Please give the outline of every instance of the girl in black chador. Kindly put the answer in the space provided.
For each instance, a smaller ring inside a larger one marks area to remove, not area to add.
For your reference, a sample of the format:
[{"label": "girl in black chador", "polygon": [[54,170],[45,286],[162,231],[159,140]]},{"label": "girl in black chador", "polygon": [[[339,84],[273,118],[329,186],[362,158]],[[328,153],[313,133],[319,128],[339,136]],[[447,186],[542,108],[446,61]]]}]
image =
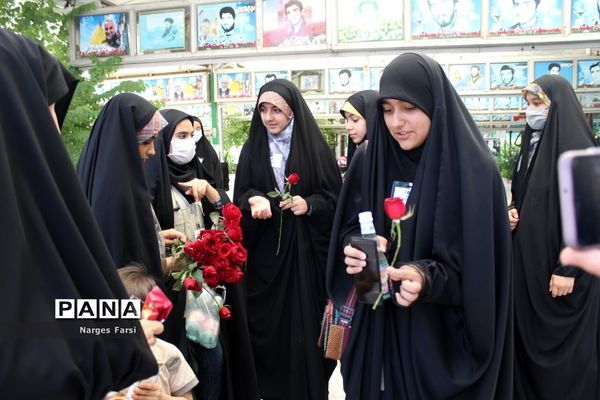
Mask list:
[{"label": "girl in black chador", "polygon": [[[374,310],[371,305],[358,303],[351,326],[349,342],[341,361],[346,396],[348,400],[371,399],[399,400],[440,399],[510,399],[512,390],[512,352],[510,243],[504,187],[497,166],[472,118],[438,63],[424,55],[405,53],[391,62],[381,75],[378,114],[368,125],[369,143],[365,150],[359,148],[346,177],[333,228],[327,271],[327,285],[330,296],[338,306],[343,304],[354,283],[353,275],[364,268],[364,253],[348,245],[351,236],[359,234],[358,212],[371,211],[381,245],[389,240],[391,222],[384,212],[384,199],[393,196],[403,197],[414,211],[410,218],[401,222],[401,245],[396,265],[387,269],[393,283],[394,295]],[[397,243],[392,241],[387,259],[391,259]]]},{"label": "girl in black chador", "polygon": [[[326,299],[324,276],[331,226],[341,181],[334,157],[299,90],[290,81],[277,79],[266,83],[260,91],[251,124],[249,137],[241,152],[235,179],[234,201],[243,211],[242,227],[248,255],[246,278],[248,297],[248,321],[258,376],[261,397],[266,400],[279,399],[327,399],[327,382],[335,364],[324,359],[322,350],[317,346],[321,318]],[[267,196],[277,188],[283,192],[286,187],[286,178],[293,173],[299,174],[299,181],[289,189],[294,198],[282,201]],[[282,246],[278,249],[279,235]]]},{"label": "girl in black chador", "polygon": [[583,113],[579,102],[569,82],[560,76],[544,75],[526,87],[522,93],[528,104],[526,113],[527,123],[522,139],[522,146],[512,183],[512,202],[509,215],[513,238],[515,313],[515,398],[530,400],[545,399],[600,399],[600,359],[599,350],[600,332],[600,280],[578,269],[561,265],[558,259],[562,244],[557,172],[557,161],[560,154],[568,150],[587,148],[595,144],[590,126]]}]

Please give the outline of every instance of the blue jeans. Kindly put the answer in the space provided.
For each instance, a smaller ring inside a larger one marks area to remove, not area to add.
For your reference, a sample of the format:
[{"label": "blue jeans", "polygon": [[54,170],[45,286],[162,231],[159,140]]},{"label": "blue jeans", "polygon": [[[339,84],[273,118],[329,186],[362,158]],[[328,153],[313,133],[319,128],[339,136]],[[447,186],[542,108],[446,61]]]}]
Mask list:
[{"label": "blue jeans", "polygon": [[193,394],[196,399],[209,400],[219,400],[221,388],[221,379],[223,364],[223,350],[219,341],[214,349],[208,349],[194,342],[188,341],[190,353],[191,366],[199,381],[198,385],[193,390]]}]

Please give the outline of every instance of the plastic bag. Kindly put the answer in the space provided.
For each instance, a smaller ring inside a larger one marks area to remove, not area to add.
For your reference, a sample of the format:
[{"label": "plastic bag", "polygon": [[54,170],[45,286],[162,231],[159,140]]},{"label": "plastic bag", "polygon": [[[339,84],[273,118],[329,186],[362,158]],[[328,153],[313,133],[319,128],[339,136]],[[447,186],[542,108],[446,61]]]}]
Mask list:
[{"label": "plastic bag", "polygon": [[221,297],[209,288],[203,285],[203,289],[200,295],[196,298],[191,291],[187,291],[186,298],[186,309],[184,314],[186,321],[185,327],[186,333],[186,337],[190,340],[208,349],[215,348],[218,342],[219,329],[220,325],[219,308],[223,301]]}]

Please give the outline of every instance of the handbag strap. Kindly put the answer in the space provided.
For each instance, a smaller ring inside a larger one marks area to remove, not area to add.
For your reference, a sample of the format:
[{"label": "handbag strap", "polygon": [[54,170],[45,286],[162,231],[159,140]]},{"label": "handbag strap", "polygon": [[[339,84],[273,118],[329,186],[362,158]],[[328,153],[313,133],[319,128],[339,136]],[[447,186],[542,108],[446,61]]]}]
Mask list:
[{"label": "handbag strap", "polygon": [[357,298],[356,288],[353,286],[346,299],[345,303],[341,306],[339,311],[340,313],[339,319],[340,325],[346,326],[350,326],[353,316],[355,309]]}]

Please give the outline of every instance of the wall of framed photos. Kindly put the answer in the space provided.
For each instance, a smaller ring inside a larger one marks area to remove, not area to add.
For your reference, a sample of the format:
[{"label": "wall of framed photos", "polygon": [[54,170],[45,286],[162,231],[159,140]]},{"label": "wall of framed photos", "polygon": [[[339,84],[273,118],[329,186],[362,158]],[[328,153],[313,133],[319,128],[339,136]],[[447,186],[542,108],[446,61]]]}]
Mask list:
[{"label": "wall of framed photos", "polygon": [[[558,73],[571,82],[586,112],[600,113],[600,0],[300,0],[285,8],[286,0],[247,0],[243,1],[183,0],[98,9],[77,17],[71,31],[71,56],[73,64],[84,68],[91,64],[90,55],[102,57],[117,54],[122,57],[122,68],[116,79],[143,79],[147,89],[143,96],[195,113],[217,129],[226,116],[250,117],[260,86],[273,77],[289,79],[299,87],[316,116],[341,130],[339,109],[349,94],[362,89],[377,88],[382,69],[394,56],[405,51],[421,51],[437,59],[485,134],[497,137],[504,131],[518,131],[524,126],[524,105],[519,92],[528,82],[546,73]],[[105,83],[107,90],[115,81]],[[596,113],[593,122],[600,125]]]}]

